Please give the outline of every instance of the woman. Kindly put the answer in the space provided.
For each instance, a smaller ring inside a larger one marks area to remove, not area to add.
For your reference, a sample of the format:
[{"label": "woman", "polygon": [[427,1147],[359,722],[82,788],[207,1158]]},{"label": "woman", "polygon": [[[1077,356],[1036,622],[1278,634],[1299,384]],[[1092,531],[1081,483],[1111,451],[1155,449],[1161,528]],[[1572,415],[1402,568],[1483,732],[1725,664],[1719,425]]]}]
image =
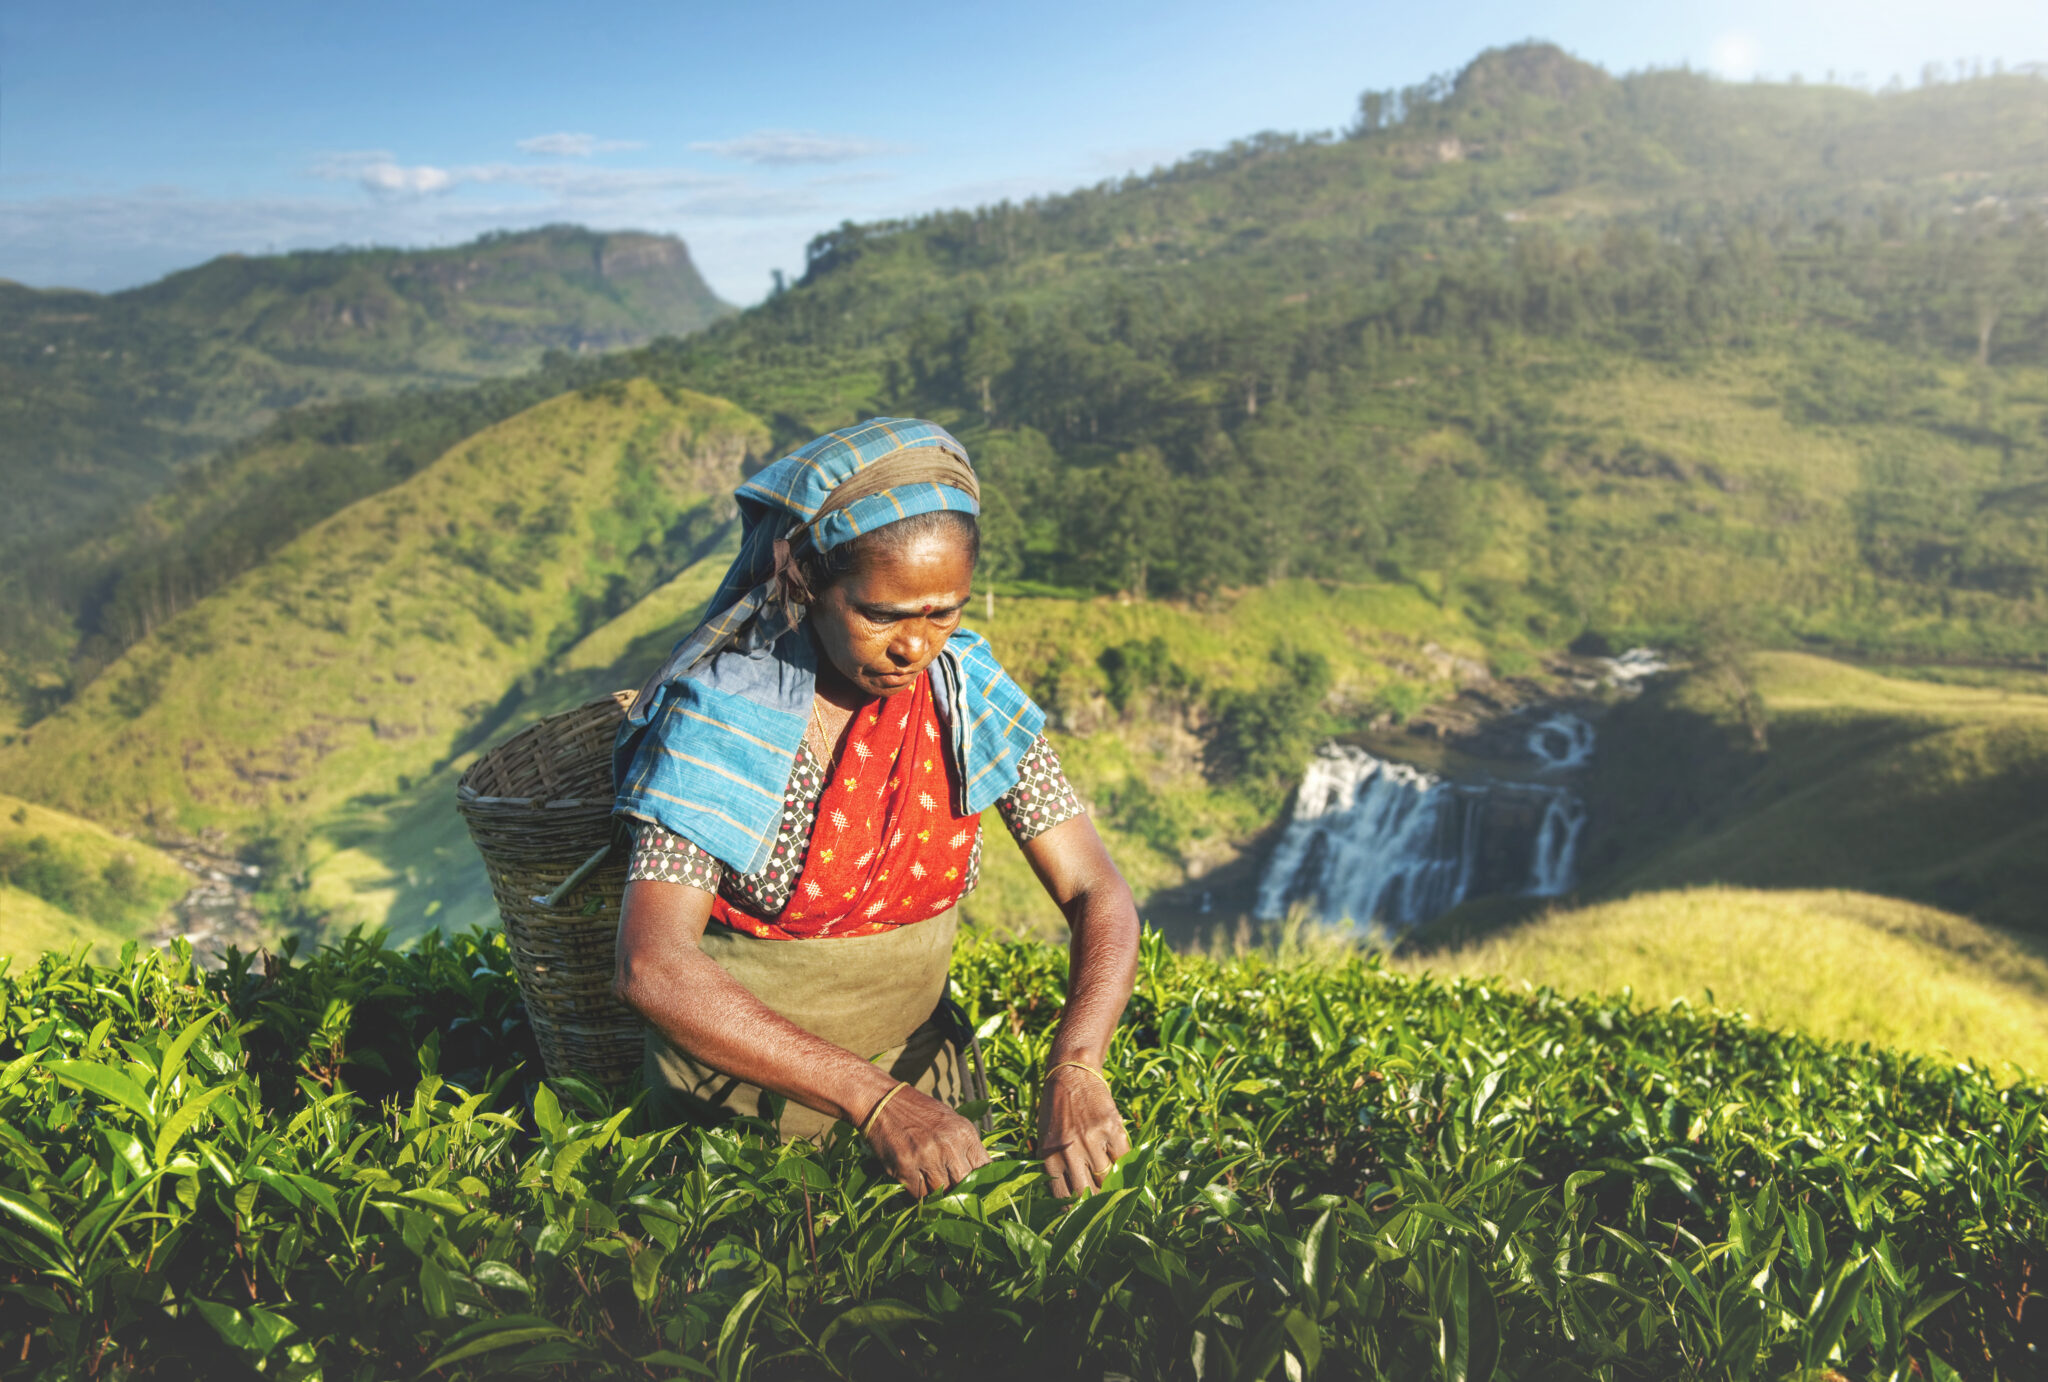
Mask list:
[{"label": "woman", "polygon": [[1101,1065],[1135,977],[1138,926],[1132,896],[1060,771],[1038,709],[1004,672],[984,640],[959,628],[978,553],[978,482],[958,441],[930,422],[879,418],[820,437],[738,487],[743,546],[697,629],[642,688],[614,752],[618,812],[634,821],[635,844],[620,922],[616,992],[649,1022],[647,1078],[686,1114],[702,1118],[771,1112],[763,1092],[784,1098],[783,1136],[817,1136],[841,1120],[858,1126],[891,1174],[916,1196],[948,1187],[988,1160],[977,1127],[955,1110],[973,1086],[965,1064],[971,1042],[944,990],[959,903],[979,874],[979,815],[994,804],[1072,930],[1069,994],[1046,1064],[1038,1136],[1054,1191],[1062,1196],[1093,1188],[1129,1143]]}]

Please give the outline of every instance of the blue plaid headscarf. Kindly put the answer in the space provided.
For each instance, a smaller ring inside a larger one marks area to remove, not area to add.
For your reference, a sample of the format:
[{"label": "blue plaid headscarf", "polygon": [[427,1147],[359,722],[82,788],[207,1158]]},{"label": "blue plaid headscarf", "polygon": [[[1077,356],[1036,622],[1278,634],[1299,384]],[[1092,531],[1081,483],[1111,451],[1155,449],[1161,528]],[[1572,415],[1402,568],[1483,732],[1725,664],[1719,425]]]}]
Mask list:
[{"label": "blue plaid headscarf", "polygon": [[[620,729],[614,748],[615,813],[656,822],[743,873],[757,872],[769,862],[797,749],[810,717],[817,672],[815,646],[800,625],[801,612],[772,599],[775,543],[804,533],[821,553],[898,519],[940,510],[980,512],[964,447],[932,422],[877,417],[822,436],[759,472],[734,491],[742,517],[742,548],[708,605],[705,619],[646,682]],[[964,629],[955,632],[928,671],[948,737],[961,814],[979,814],[1015,785],[1019,761],[1043,728],[1044,714],[1006,673],[983,638]],[[958,485],[929,480],[875,489],[873,466],[927,448],[957,460]],[[849,503],[832,502],[842,485],[863,493]]]}]

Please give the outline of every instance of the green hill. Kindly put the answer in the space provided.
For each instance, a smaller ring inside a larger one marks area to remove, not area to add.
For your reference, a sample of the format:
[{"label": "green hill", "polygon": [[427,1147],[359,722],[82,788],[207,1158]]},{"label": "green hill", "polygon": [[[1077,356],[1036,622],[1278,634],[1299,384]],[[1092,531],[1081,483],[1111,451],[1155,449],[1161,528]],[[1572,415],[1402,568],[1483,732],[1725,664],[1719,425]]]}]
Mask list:
[{"label": "green hill", "polygon": [[1768,718],[1763,746],[1745,728],[1723,690],[1698,678],[1652,692],[1606,720],[1591,790],[1595,824],[1586,848],[1587,890],[1597,896],[1707,882],[1760,887],[1836,887],[1905,896],[2042,936],[2048,928],[2048,687],[1970,686],[1903,679],[1799,654],[1763,653],[1750,660]]},{"label": "green hill", "polygon": [[1815,1037],[1968,1058],[1993,1071],[2009,1062],[2036,1073],[2048,1069],[2048,960],[2041,951],[1965,918],[1896,899],[1845,891],[1699,888],[1642,894],[1578,909],[1558,909],[1475,940],[1437,950],[1420,945],[1399,967],[1448,977],[1499,978],[1568,993],[1632,991],[1635,1002],[1657,1007],[1674,1001],[1747,1013],[1765,1025],[1802,1031]]},{"label": "green hill", "polygon": [[959,424],[992,464],[991,554],[1000,573],[1070,588],[1190,597],[1287,576],[1404,579],[1490,623],[1565,638],[1587,626],[1658,636],[1693,623],[1709,594],[1771,641],[1997,658],[2048,656],[2048,439],[2048,229],[2032,208],[2044,189],[2048,82],[2015,77],[1881,95],[1803,86],[1728,85],[1686,72],[1608,75],[1540,45],[1483,55],[1453,82],[1369,102],[1361,125],[1342,140],[1264,136],[1152,175],[1045,200],[821,235],[799,288],[692,340],[649,349],[647,368],[742,403],[794,436],[872,410],[917,411]]},{"label": "green hill", "polygon": [[82,942],[96,948],[105,960],[186,892],[191,881],[177,863],[153,847],[65,813],[0,793],[0,956],[24,959],[45,950],[74,952]]},{"label": "green hill", "polygon": [[225,826],[243,835],[285,830],[356,798],[404,789],[496,725],[495,708],[533,671],[689,561],[723,524],[721,496],[766,441],[761,426],[730,405],[688,394],[665,395],[645,382],[564,396],[479,433],[397,487],[344,510],[129,650],[71,704],[0,750],[0,777],[35,785],[37,798],[108,822]]},{"label": "green hill", "polygon": [[324,399],[454,385],[532,370],[548,350],[576,353],[614,349],[700,328],[730,310],[705,287],[681,242],[670,237],[553,227],[434,250],[348,250],[221,258],[143,287],[112,294],[34,289],[0,280],[0,478],[11,498],[0,519],[0,551],[52,530],[67,535],[98,525],[165,485],[181,467],[295,405]]}]

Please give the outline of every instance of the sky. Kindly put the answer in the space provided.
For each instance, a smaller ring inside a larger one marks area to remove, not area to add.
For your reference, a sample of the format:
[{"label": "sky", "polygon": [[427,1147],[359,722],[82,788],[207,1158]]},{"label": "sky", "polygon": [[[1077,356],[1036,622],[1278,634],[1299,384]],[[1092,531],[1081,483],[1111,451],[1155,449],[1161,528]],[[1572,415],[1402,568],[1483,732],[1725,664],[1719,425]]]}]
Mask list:
[{"label": "sky", "polygon": [[1362,90],[1405,86],[1460,67],[1485,48],[1541,37],[1615,73],[1685,64],[1735,79],[1917,83],[1926,64],[2048,62],[2048,3],[2038,0],[1705,0],[1684,7],[1615,0],[1449,6],[1303,0],[1140,2],[785,4],[445,2],[234,0],[0,4],[0,279],[107,291],[139,284],[218,255],[346,245],[449,245],[489,230],[559,222],[680,234],[716,292],[737,304],[760,299],[776,270],[800,276],[808,239],[827,227],[1059,191],[1150,168],[1263,130],[1318,131],[1344,127]]}]

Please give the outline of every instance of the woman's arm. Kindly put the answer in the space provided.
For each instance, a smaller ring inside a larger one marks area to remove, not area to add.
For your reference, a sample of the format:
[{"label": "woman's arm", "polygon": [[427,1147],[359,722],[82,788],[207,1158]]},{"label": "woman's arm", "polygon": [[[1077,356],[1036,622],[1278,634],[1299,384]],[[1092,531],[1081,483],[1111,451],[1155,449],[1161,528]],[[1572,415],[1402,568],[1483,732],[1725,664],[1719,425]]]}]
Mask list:
[{"label": "woman's arm", "polygon": [[[896,1082],[886,1071],[780,1017],[720,968],[699,947],[714,900],[708,892],[683,884],[640,879],[626,885],[619,928],[614,992],[675,1046],[719,1071],[857,1125]],[[891,1174],[915,1195],[947,1187],[989,1160],[975,1127],[950,1108],[913,1088],[893,1097],[866,1133]]]},{"label": "woman's arm", "polygon": [[[1131,993],[1136,970],[1139,923],[1132,894],[1087,816],[1078,814],[1023,844],[1022,850],[1050,896],[1067,918],[1071,933],[1068,996],[1046,1063],[1049,1070],[1040,1104],[1039,1142],[1055,1192],[1062,1196],[1097,1187],[1112,1163],[1130,1149],[1124,1125],[1106,1081],[1089,1072],[1102,1070],[1109,1043]],[[1051,1068],[1067,1061],[1079,1061],[1090,1069]]]}]

